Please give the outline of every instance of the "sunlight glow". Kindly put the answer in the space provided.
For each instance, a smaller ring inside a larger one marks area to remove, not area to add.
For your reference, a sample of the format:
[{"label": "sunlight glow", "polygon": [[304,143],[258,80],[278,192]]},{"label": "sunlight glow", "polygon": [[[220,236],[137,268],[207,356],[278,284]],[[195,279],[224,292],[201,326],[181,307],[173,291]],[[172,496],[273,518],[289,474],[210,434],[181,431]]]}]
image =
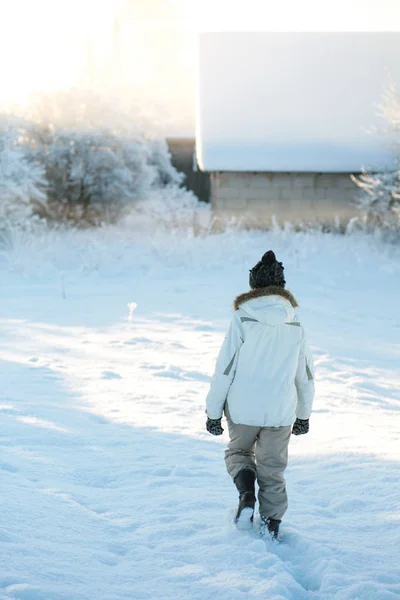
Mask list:
[{"label": "sunlight glow", "polygon": [[176,128],[183,132],[192,132],[194,128],[196,53],[197,32],[205,31],[400,31],[400,2],[396,0],[338,0],[329,3],[316,0],[284,0],[280,2],[272,0],[188,0],[71,0],[67,3],[50,0],[0,0],[2,7],[2,18],[0,22],[0,63],[2,78],[0,93],[0,107],[28,106],[34,97],[44,93],[82,86],[94,86],[103,92],[129,95],[141,104],[154,106],[160,115],[172,115]]},{"label": "sunlight glow", "polygon": [[400,3],[396,0],[337,0],[329,2],[322,2],[318,0],[304,0],[300,2],[293,0],[247,0],[245,4],[240,0],[201,0],[197,3],[181,1],[187,14],[192,13],[192,20],[197,20],[197,28],[203,31],[383,31],[400,31]]}]

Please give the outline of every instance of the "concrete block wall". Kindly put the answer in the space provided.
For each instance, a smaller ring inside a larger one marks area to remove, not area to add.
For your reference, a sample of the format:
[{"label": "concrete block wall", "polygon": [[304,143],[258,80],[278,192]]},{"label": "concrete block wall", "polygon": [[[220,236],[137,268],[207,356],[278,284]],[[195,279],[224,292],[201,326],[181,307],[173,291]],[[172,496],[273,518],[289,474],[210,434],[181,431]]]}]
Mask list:
[{"label": "concrete block wall", "polygon": [[213,208],[216,213],[240,217],[246,221],[265,224],[274,217],[281,222],[317,222],[328,224],[340,221],[343,225],[359,213],[353,204],[359,192],[348,173],[261,173],[239,172],[212,172],[211,177],[211,199]]}]

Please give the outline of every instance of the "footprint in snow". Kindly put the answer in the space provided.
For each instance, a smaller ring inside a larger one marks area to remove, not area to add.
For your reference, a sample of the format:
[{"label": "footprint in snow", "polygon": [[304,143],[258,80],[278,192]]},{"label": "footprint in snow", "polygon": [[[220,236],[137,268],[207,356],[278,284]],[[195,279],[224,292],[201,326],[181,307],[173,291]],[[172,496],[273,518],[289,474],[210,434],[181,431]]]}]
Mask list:
[{"label": "footprint in snow", "polygon": [[191,477],[198,476],[198,472],[196,472],[192,470],[187,469],[186,467],[180,466],[175,466],[173,470],[172,471],[171,475],[178,477]]},{"label": "footprint in snow", "polygon": [[172,342],[167,345],[171,348],[180,349],[186,349],[186,345],[185,347],[183,344],[175,342]]},{"label": "footprint in snow", "polygon": [[172,469],[170,468],[156,468],[151,471],[151,475],[153,475],[161,477],[168,477],[171,475],[172,471]]},{"label": "footprint in snow", "polygon": [[92,414],[90,418],[91,418],[91,420],[99,424],[109,424],[109,420],[104,417],[100,415]]},{"label": "footprint in snow", "polygon": [[199,325],[194,328],[194,331],[205,332],[210,332],[215,330],[213,326],[207,325]]},{"label": "footprint in snow", "polygon": [[155,341],[145,337],[135,337],[137,338],[132,338],[123,342],[126,345],[147,344],[152,344],[156,343]]},{"label": "footprint in snow", "polygon": [[[19,600],[42,600],[46,597],[41,589],[35,586],[25,583],[15,583],[4,588],[9,596],[1,596],[1,598],[15,598]],[[59,596],[56,597],[59,598]]]},{"label": "footprint in snow", "polygon": [[14,415],[14,414],[19,412],[19,410],[12,405],[8,404],[2,404],[4,405],[0,405],[0,411],[3,413],[10,415]]},{"label": "footprint in snow", "polygon": [[2,462],[0,462],[0,470],[6,471],[10,473],[14,473],[18,472],[18,468],[17,468],[12,465],[8,463]]},{"label": "footprint in snow", "polygon": [[161,371],[161,370],[165,369],[165,365],[159,365],[147,363],[142,363],[140,366],[140,368],[147,370]]},{"label": "footprint in snow", "polygon": [[118,543],[114,543],[109,545],[108,550],[112,553],[118,556],[124,556],[128,553],[128,549],[123,545]]},{"label": "footprint in snow", "polygon": [[[172,366],[168,369],[162,370],[155,374],[156,377],[160,377],[181,380],[185,381],[190,380],[209,382],[210,378],[209,376],[197,371],[187,371],[180,368]],[[158,367],[153,370],[159,370]]]},{"label": "footprint in snow", "polygon": [[102,374],[102,378],[107,379],[121,379],[121,376],[117,373],[113,371],[103,371]]}]

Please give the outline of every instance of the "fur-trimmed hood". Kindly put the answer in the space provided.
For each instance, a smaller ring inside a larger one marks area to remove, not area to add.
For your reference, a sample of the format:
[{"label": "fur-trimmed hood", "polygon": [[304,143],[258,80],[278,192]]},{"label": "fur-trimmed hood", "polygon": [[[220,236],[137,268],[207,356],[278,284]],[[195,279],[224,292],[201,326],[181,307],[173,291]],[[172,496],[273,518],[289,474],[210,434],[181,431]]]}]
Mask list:
[{"label": "fur-trimmed hood", "polygon": [[294,320],[297,303],[293,295],[289,291],[277,286],[271,286],[264,288],[258,288],[242,295],[237,298],[234,305],[236,310],[241,310],[248,319],[257,321],[271,327],[275,327]]},{"label": "fur-trimmed hood", "polygon": [[279,296],[289,301],[293,308],[295,309],[299,306],[294,296],[290,291],[278,286],[268,286],[270,287],[260,288],[254,289],[240,295],[235,299],[234,304],[234,311],[238,310],[242,304],[251,300],[262,297],[271,296]]}]

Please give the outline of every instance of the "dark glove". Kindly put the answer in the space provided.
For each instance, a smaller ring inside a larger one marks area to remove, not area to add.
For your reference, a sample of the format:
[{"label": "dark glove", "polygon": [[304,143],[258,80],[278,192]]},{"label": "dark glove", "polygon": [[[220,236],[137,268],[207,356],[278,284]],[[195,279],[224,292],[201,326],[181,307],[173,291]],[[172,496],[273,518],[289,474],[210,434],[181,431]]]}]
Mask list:
[{"label": "dark glove", "polygon": [[298,435],[307,434],[309,431],[309,419],[301,419],[297,418],[293,426],[292,432],[294,435]]},{"label": "dark glove", "polygon": [[221,418],[219,419],[211,419],[207,416],[206,428],[209,433],[216,436],[221,435],[224,431],[221,424]]}]

